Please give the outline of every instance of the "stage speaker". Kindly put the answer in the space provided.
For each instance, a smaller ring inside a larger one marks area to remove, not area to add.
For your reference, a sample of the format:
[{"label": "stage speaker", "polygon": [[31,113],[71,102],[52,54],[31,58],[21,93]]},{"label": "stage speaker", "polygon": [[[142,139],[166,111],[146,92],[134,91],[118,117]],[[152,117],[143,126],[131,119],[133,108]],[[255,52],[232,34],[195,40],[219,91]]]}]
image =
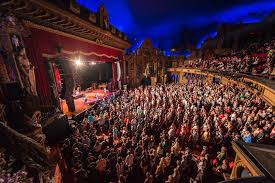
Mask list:
[{"label": "stage speaker", "polygon": [[17,82],[10,82],[12,83],[7,83],[2,85],[3,91],[4,96],[5,96],[8,101],[14,101],[22,99],[23,93],[23,91],[19,83]]},{"label": "stage speaker", "polygon": [[64,114],[58,113],[48,119],[46,123],[43,127],[43,132],[46,136],[46,139],[47,145],[54,145],[59,142],[63,140],[68,137],[69,137],[70,133],[71,133],[68,120],[66,116]]}]

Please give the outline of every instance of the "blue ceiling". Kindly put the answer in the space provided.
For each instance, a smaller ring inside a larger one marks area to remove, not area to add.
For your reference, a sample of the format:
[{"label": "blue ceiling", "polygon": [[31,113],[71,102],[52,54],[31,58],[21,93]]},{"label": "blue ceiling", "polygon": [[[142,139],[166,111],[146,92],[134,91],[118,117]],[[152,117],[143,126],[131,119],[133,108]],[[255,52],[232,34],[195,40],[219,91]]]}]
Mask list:
[{"label": "blue ceiling", "polygon": [[214,37],[218,26],[223,23],[248,23],[259,22],[273,10],[275,10],[275,0],[77,0],[78,3],[95,12],[102,2],[105,6],[109,15],[111,24],[113,25],[123,32],[130,38],[132,45],[132,50],[139,46],[145,37],[149,37],[153,42],[154,46],[167,51],[173,48],[181,48],[183,51],[188,45],[192,44],[199,48],[202,42],[209,36]]}]

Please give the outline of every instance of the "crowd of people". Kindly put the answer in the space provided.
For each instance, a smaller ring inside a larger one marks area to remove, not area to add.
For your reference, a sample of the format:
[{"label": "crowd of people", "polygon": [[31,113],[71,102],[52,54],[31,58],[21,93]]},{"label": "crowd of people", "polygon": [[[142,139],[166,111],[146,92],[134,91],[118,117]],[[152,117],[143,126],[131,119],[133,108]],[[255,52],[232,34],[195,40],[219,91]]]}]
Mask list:
[{"label": "crowd of people", "polygon": [[19,165],[15,158],[7,153],[0,152],[0,183],[34,183],[33,178],[29,177],[28,173],[25,169],[20,166],[17,165]]},{"label": "crowd of people", "polygon": [[129,91],[125,91],[119,96],[105,100],[87,112],[82,122],[71,124],[72,135],[61,143],[62,153],[70,170],[73,174],[76,182],[117,182],[174,183],[191,182],[195,183],[212,182],[229,173],[234,165],[234,159],[231,141],[243,141],[247,143],[256,143],[275,144],[275,111],[260,99],[258,95],[246,88],[230,84],[195,84],[179,85],[175,84],[141,87]]},{"label": "crowd of people", "polygon": [[232,72],[238,72],[251,73],[260,75],[271,76],[275,76],[275,70],[274,72],[275,64],[275,39],[268,42],[263,41],[255,42],[250,44],[244,48],[236,51],[232,50],[229,54],[215,58],[211,58],[195,60],[188,65],[190,67],[197,67],[195,68],[214,70]]}]

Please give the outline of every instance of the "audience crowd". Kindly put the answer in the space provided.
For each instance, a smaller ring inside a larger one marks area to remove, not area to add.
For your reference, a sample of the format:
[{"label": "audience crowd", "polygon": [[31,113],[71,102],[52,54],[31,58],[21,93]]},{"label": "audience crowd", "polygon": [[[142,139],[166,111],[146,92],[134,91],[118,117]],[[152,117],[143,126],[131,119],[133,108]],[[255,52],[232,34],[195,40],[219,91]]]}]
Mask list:
[{"label": "audience crowd", "polygon": [[275,70],[274,72],[275,64],[275,52],[274,54],[275,46],[275,39],[269,42],[261,41],[252,43],[243,49],[237,50],[233,50],[228,54],[215,58],[201,59],[192,61],[188,66],[191,67],[197,67],[195,68],[214,70],[232,72],[239,72],[250,73],[269,76],[274,75],[275,77]]},{"label": "audience crowd", "polygon": [[61,143],[61,149],[67,165],[74,175],[76,182],[96,182],[101,183],[117,182],[158,183],[213,182],[231,172],[234,160],[231,141],[242,141],[246,143],[254,143],[275,144],[275,111],[266,104],[255,94],[248,89],[236,85],[208,84],[199,84],[177,85],[173,84],[157,86],[140,87],[136,89],[122,92],[119,96],[104,100],[98,105],[87,111],[82,122],[71,125],[72,135]]},{"label": "audience crowd", "polygon": [[20,166],[18,167],[19,164],[14,157],[7,154],[1,152],[0,155],[0,183],[33,183],[33,178],[30,178],[28,175],[27,171],[23,168],[17,169],[22,166]]}]

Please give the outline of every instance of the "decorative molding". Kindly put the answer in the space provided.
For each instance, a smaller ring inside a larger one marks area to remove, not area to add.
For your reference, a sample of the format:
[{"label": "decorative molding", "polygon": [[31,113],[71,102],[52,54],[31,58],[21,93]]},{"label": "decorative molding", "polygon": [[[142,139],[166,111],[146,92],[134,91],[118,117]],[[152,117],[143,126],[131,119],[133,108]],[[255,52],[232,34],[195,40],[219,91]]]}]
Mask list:
[{"label": "decorative molding", "polygon": [[60,54],[48,54],[44,53],[43,52],[42,57],[49,59],[51,59],[56,58],[60,56]]},{"label": "decorative molding", "polygon": [[114,34],[116,34],[116,30],[115,27],[111,26],[111,32]]},{"label": "decorative molding", "polygon": [[[101,36],[105,37],[106,36],[106,32],[104,35],[104,31],[98,27],[96,27],[92,25],[88,22],[76,16],[71,14],[68,12],[58,8],[55,6],[51,4],[46,2],[47,1],[37,0],[30,0],[30,1],[40,5],[41,6],[48,9],[48,11],[52,11],[57,14],[59,14],[66,17],[67,19],[72,21],[78,24],[89,28],[94,30],[99,33],[99,35],[101,34]],[[122,42],[120,43],[125,42],[121,39],[119,38],[112,36],[114,37],[108,37],[108,39],[115,39],[112,41]],[[103,36],[102,34],[103,33]]]},{"label": "decorative molding", "polygon": [[96,24],[97,22],[97,18],[95,13],[90,12],[89,15],[89,19],[92,23]]},{"label": "decorative molding", "polygon": [[66,37],[72,38],[78,40],[90,43],[95,44],[99,46],[100,46],[104,47],[109,48],[120,51],[124,51],[123,49],[115,48],[107,45],[99,44],[95,41],[88,40],[71,34],[66,33],[43,26],[33,23],[29,21],[24,21],[25,25],[30,26],[28,27],[34,28],[48,32],[60,35]]},{"label": "decorative molding", "polygon": [[80,14],[80,6],[74,1],[76,0],[70,0],[70,10],[75,13],[78,14]]},{"label": "decorative molding", "polygon": [[90,52],[88,53],[80,51],[71,51],[73,52],[65,50],[62,49],[61,52],[62,53],[70,55],[80,55],[89,56],[94,55],[100,57],[105,57],[109,58],[118,59],[118,57],[108,55],[104,54],[99,54],[95,52]]},{"label": "decorative molding", "polygon": [[[130,43],[127,41],[119,37],[119,35],[114,35],[109,31],[103,30],[95,25],[90,19],[86,20],[82,19],[73,13],[60,8],[46,1],[42,0],[27,0],[29,1],[21,0],[17,0],[15,5],[13,0],[7,0],[3,3],[0,3],[0,11],[10,11],[16,15],[24,20],[30,21],[36,24],[61,31],[70,34],[92,41],[93,41],[97,38],[101,39],[105,45],[122,50],[126,48],[130,47]],[[96,20],[93,16],[91,20]]]},{"label": "decorative molding", "polygon": [[[88,53],[80,51],[75,51],[61,50],[61,54],[62,53],[69,55],[78,55],[89,56],[94,55],[98,57],[103,57],[117,59],[119,58],[117,57],[104,54],[99,54],[95,52],[90,52]],[[43,53],[42,56],[46,58],[51,58],[49,59],[59,57],[62,55],[59,53],[55,54],[51,54]],[[66,57],[67,58],[68,58],[69,61],[70,59],[71,58]]]},{"label": "decorative molding", "polygon": [[96,39],[96,43],[100,45],[103,45],[103,41],[99,39]]}]

